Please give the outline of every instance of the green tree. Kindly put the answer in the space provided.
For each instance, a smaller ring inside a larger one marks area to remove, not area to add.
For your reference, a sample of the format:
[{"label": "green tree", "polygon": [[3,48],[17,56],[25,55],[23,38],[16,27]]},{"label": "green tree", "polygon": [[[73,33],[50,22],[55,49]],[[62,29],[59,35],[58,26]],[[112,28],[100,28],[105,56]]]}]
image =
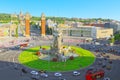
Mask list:
[{"label": "green tree", "polygon": [[120,34],[119,33],[114,35],[115,36],[115,40],[120,40]]},{"label": "green tree", "polygon": [[15,37],[18,37],[18,27],[17,25]]},{"label": "green tree", "polygon": [[115,37],[112,35],[111,34],[110,43],[114,43],[115,41]]}]

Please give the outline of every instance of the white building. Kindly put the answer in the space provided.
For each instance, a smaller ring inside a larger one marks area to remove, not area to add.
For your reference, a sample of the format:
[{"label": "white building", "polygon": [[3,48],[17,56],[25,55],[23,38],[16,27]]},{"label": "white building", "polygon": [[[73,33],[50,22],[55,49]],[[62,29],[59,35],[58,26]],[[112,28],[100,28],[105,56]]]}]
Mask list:
[{"label": "white building", "polygon": [[72,25],[72,27],[79,27],[83,26],[83,23],[79,22],[74,22]]},{"label": "white building", "polygon": [[58,24],[54,22],[50,19],[49,18],[46,22],[46,26],[50,28],[54,27]]},{"label": "white building", "polygon": [[72,27],[78,27],[83,26],[83,23],[81,22],[69,21],[65,21],[65,24]]}]

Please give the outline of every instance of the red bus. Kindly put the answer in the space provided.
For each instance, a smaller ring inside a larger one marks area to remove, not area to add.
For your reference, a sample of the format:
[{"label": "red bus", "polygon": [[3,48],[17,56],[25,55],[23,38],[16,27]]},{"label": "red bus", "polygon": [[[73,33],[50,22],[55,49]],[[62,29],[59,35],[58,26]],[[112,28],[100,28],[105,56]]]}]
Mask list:
[{"label": "red bus", "polygon": [[104,71],[102,70],[95,71],[91,70],[88,70],[86,74],[86,80],[96,80],[100,78],[103,78],[104,76]]}]

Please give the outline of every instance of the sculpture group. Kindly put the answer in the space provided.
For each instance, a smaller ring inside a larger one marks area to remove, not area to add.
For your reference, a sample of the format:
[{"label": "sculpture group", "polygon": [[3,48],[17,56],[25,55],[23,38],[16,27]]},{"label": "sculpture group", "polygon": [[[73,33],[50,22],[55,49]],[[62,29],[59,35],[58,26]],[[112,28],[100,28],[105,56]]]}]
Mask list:
[{"label": "sculpture group", "polygon": [[[78,55],[76,54],[75,53],[71,48],[70,46],[64,46],[63,43],[63,39],[62,35],[63,37],[62,32],[60,29],[55,29],[53,32],[53,44],[51,45],[49,50],[45,49],[46,48],[41,48],[39,52],[43,55],[45,56],[43,57],[42,58],[42,59],[47,60],[51,60],[55,61],[53,60],[59,61],[63,61],[64,62],[72,56],[72,57],[76,57]],[[39,57],[41,58],[41,56]]]}]

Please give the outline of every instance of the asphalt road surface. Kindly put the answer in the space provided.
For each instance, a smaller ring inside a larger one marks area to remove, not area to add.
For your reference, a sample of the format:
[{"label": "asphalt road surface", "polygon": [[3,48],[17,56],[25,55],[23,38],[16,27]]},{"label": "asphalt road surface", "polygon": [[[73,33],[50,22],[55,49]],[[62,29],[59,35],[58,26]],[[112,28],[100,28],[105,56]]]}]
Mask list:
[{"label": "asphalt road surface", "polygon": [[[26,67],[19,63],[18,58],[19,55],[22,50],[21,50],[15,49],[17,50],[10,50],[0,53],[0,80],[34,80],[31,77],[33,76],[30,74],[30,70],[31,71],[35,69],[31,69],[27,67]],[[72,73],[74,71],[65,72],[61,72],[63,76],[61,76],[67,80],[85,80],[85,76],[86,72],[89,68],[89,67],[93,67],[95,69],[101,69],[101,67],[105,72],[105,77],[109,77],[112,80],[120,80],[120,55],[116,55],[111,53],[107,53],[104,55],[109,55],[109,58],[105,60],[104,57],[97,57],[94,63],[90,66],[86,68],[78,70],[81,73],[80,76],[73,76]],[[48,38],[42,39],[44,38],[36,38],[36,37],[30,42],[32,45],[33,46],[46,45],[50,45],[51,43]],[[54,72],[47,72],[48,76],[48,78],[44,78],[40,76],[39,79],[40,80],[60,80],[59,77],[55,77],[54,74]],[[100,61],[105,64],[111,66],[111,70],[107,70],[106,68],[102,68],[102,67],[103,66],[98,64],[99,60]],[[93,53],[94,54],[97,56],[101,54],[101,52],[94,52],[94,50],[91,50]],[[28,73],[23,73],[23,75],[21,69],[23,69],[24,68],[27,72]],[[75,45],[75,42],[69,42],[71,43],[66,43],[70,45]],[[113,60],[112,61],[112,64],[109,64],[109,59]],[[85,48],[89,47],[86,44]],[[100,79],[98,80],[102,80],[104,79]],[[83,47],[85,46],[80,46]],[[96,48],[95,46],[94,49]],[[76,44],[78,44],[77,42]]]}]

